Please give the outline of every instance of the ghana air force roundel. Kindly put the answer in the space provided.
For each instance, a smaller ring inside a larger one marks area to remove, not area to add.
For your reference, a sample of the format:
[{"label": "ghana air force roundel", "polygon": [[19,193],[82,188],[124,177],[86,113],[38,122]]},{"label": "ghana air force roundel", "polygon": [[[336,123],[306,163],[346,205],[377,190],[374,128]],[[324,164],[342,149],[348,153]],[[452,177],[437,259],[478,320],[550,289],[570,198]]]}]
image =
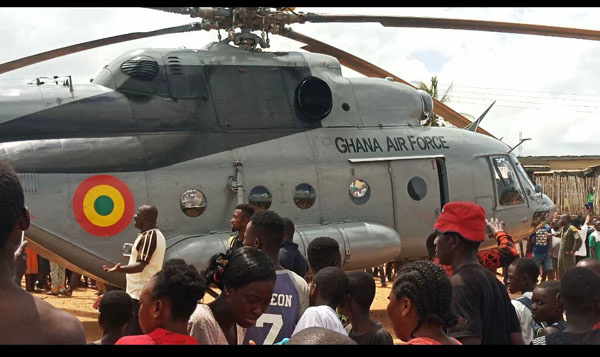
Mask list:
[{"label": "ghana air force roundel", "polygon": [[133,195],[127,185],[122,181],[114,176],[106,175],[95,175],[84,180],[77,188],[73,197],[72,207],[74,215],[77,221],[84,230],[93,235],[103,237],[109,237],[117,234],[126,228],[131,222],[135,211]]}]

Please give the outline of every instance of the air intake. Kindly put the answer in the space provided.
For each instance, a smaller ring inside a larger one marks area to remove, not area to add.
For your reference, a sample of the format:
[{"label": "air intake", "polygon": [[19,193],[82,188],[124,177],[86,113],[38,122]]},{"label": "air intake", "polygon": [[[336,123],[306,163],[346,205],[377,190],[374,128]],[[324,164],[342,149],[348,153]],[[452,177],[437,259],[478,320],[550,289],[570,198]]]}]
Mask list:
[{"label": "air intake", "polygon": [[22,174],[19,174],[19,178],[21,182],[24,192],[38,192],[38,175],[33,173],[26,173]]},{"label": "air intake", "polygon": [[172,56],[168,56],[167,58],[167,62],[168,74],[171,76],[178,76],[183,75],[183,68],[178,57]]},{"label": "air intake", "polygon": [[121,70],[125,73],[134,78],[142,80],[151,80],[157,75],[159,70],[159,66],[157,62],[152,57],[146,56],[137,56],[124,62],[121,66]]}]

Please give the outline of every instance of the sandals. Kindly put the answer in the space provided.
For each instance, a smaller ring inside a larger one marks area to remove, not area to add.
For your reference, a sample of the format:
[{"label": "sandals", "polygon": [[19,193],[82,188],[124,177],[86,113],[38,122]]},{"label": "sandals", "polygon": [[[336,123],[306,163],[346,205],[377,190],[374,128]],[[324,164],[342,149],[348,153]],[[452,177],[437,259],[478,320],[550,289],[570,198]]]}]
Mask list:
[{"label": "sandals", "polygon": [[49,291],[45,294],[48,295],[53,296],[57,296],[60,294],[57,292]]},{"label": "sandals", "polygon": [[60,291],[59,293],[67,297],[71,297],[72,295],[72,291],[67,289]]}]

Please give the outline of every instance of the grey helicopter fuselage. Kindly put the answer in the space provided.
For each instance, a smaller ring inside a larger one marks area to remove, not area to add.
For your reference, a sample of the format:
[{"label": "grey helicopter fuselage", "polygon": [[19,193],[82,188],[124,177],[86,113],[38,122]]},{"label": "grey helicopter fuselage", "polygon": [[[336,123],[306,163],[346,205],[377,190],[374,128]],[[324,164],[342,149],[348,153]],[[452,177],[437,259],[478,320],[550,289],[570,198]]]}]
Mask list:
[{"label": "grey helicopter fuselage", "polygon": [[[427,256],[425,241],[444,203],[459,200],[476,202],[484,207],[488,217],[503,219],[513,237],[523,237],[554,210],[554,205],[545,195],[538,193],[507,145],[490,137],[460,129],[423,127],[418,123],[432,113],[431,97],[402,84],[383,79],[342,77],[340,64],[335,58],[325,55],[293,52],[255,53],[214,42],[201,50],[166,50],[152,49],[129,52],[105,67],[93,83],[82,85],[45,85],[0,89],[0,160],[9,160],[21,176],[32,217],[32,228],[26,234],[36,248],[72,269],[123,287],[123,275],[103,272],[102,265],[128,261],[122,256],[123,243],[132,243],[137,232],[130,221],[115,234],[90,234],[75,211],[75,197],[83,182],[99,174],[119,178],[131,192],[134,207],[151,203],[159,208],[159,226],[167,239],[167,258],[180,257],[202,269],[211,255],[225,249],[230,232],[229,221],[236,204],[249,199],[268,200],[270,209],[293,220],[297,226],[295,239],[304,255],[309,242],[318,236],[330,236],[339,241],[345,270],[362,269],[392,260]],[[193,215],[182,205],[183,195],[190,190],[204,199]],[[505,199],[505,191],[518,192],[516,199]],[[239,194],[232,190],[236,181],[244,185]],[[495,246],[495,241],[488,238],[483,247]]]}]

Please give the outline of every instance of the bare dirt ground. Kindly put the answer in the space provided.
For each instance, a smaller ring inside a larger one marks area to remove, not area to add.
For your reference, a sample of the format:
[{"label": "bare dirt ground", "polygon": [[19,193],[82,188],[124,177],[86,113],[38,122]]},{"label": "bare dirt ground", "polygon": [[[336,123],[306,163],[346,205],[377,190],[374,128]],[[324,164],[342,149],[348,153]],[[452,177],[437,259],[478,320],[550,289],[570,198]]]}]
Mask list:
[{"label": "bare dirt ground", "polygon": [[[45,293],[34,293],[35,296],[77,317],[81,322],[85,330],[86,338],[87,342],[95,341],[101,338],[102,334],[97,322],[98,310],[94,309],[93,305],[97,298],[96,294],[97,290],[90,288],[77,288],[70,298],[62,296],[50,296]],[[398,345],[402,341],[395,338],[392,325],[387,316],[386,310],[388,302],[387,298],[391,289],[391,283],[386,287],[380,287],[379,279],[375,277],[377,288],[376,295],[371,308],[371,314],[372,318],[381,322],[394,338],[394,343]],[[203,301],[207,303],[213,300],[207,293]]]},{"label": "bare dirt ground", "polygon": [[73,293],[72,297],[66,297],[61,295],[57,296],[52,296],[46,295],[46,292],[38,293],[32,293],[37,297],[77,317],[81,322],[84,328],[87,342],[96,341],[103,336],[97,321],[98,314],[98,310],[94,309],[93,305],[99,296],[96,296],[97,290],[89,288],[78,288]]}]

